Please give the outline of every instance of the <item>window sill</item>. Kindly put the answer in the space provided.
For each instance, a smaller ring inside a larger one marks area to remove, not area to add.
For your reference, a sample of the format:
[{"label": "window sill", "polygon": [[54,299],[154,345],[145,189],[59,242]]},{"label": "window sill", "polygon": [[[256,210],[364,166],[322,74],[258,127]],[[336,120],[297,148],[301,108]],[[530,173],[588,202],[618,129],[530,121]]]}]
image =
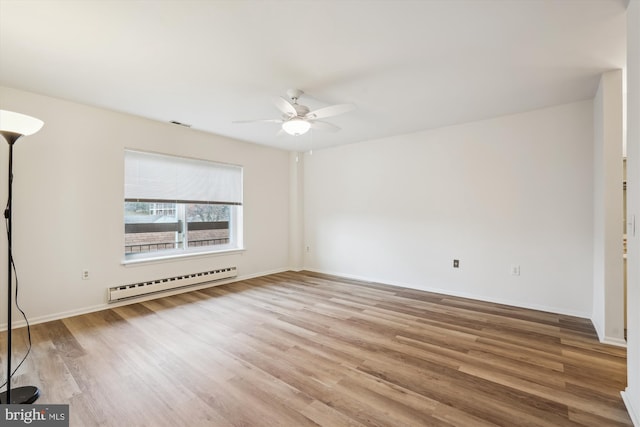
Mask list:
[{"label": "window sill", "polygon": [[246,249],[244,248],[235,248],[233,249],[213,250],[204,252],[186,253],[166,255],[150,257],[145,257],[129,259],[123,259],[120,263],[126,267],[146,264],[161,263],[201,257],[219,256],[240,253],[244,253]]}]

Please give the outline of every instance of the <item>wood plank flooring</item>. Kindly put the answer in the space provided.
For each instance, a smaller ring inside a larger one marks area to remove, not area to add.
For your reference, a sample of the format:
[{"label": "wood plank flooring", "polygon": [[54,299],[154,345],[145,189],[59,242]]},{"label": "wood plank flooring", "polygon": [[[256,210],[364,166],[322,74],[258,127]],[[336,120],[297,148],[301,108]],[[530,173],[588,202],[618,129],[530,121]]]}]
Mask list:
[{"label": "wood plank flooring", "polygon": [[[304,272],[287,272],[32,326],[33,351],[13,383],[37,385],[43,390],[39,403],[70,403],[71,426],[293,426],[599,426],[632,426],[619,394],[625,387],[626,350],[599,344],[589,320]],[[16,352],[24,347],[24,328],[14,334]]]}]

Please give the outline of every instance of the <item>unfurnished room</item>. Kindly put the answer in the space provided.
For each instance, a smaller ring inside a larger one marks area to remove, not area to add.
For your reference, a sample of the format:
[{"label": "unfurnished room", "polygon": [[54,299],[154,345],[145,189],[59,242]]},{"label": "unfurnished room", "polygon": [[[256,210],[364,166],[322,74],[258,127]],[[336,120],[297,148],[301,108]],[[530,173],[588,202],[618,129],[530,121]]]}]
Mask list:
[{"label": "unfurnished room", "polygon": [[232,426],[339,427],[640,426],[640,0],[85,0],[0,0],[0,195],[6,232],[0,242],[0,426]]}]

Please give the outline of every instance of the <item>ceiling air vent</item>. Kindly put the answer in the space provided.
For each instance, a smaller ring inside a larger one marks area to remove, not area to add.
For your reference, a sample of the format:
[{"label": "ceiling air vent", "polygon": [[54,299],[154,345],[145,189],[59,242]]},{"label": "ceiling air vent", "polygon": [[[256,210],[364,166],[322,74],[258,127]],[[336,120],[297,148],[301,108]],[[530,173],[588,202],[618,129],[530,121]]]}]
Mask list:
[{"label": "ceiling air vent", "polygon": [[181,126],[189,128],[190,128],[193,126],[190,124],[183,123],[181,122],[171,120],[170,123]]}]

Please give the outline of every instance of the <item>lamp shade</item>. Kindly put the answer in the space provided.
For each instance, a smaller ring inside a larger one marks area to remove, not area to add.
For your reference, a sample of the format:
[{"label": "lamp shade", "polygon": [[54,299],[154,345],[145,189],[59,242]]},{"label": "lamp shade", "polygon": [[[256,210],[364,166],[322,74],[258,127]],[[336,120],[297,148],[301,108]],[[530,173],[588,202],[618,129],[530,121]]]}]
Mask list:
[{"label": "lamp shade", "polygon": [[282,127],[284,131],[291,135],[296,136],[304,134],[310,129],[311,125],[308,121],[303,120],[299,118],[293,118],[283,123]]},{"label": "lamp shade", "polygon": [[4,110],[0,110],[0,132],[8,132],[26,136],[31,135],[39,131],[42,127],[44,123],[43,121],[36,118],[19,113]]}]

